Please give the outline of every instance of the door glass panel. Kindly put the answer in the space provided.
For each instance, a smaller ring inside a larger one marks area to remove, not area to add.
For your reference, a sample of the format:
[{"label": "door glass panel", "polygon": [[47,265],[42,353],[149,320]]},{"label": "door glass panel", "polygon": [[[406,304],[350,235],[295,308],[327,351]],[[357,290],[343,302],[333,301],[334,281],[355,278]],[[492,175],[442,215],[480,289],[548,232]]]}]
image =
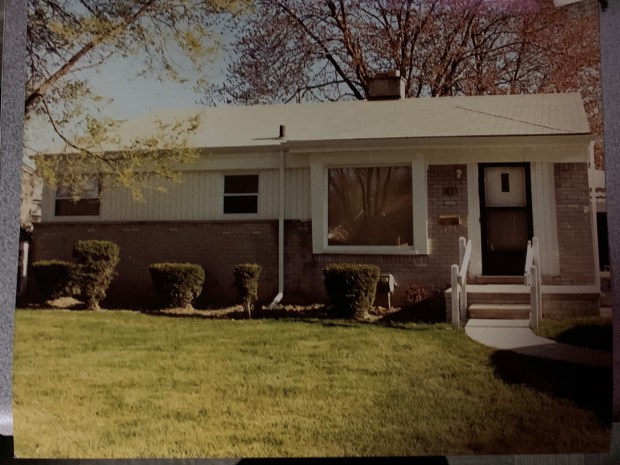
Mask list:
[{"label": "door glass panel", "polygon": [[495,252],[502,251],[514,251],[523,250],[527,243],[528,239],[528,227],[527,212],[524,210],[487,210],[487,234],[488,246],[490,250]]},{"label": "door glass panel", "polygon": [[487,167],[484,172],[485,182],[485,200],[486,206],[491,207],[526,206],[527,204],[525,176],[525,167],[520,167],[499,166],[495,167]]}]

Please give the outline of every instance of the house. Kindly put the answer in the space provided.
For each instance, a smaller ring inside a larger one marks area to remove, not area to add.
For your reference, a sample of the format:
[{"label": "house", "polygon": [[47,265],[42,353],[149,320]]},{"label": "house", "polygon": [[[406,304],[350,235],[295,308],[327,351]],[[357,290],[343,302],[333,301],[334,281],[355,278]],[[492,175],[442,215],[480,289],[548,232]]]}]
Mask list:
[{"label": "house", "polygon": [[199,162],[181,168],[183,183],[167,185],[168,193],[148,192],[144,203],[134,203],[128,191],[93,188],[76,204],[59,192],[44,188],[42,221],[35,231],[34,259],[69,258],[73,244],[80,239],[111,239],[121,247],[119,275],[110,289],[108,305],[153,305],[154,294],[147,266],[161,261],[192,262],[204,265],[207,276],[201,305],[225,305],[236,301],[232,271],[235,264],[254,261],[262,266],[259,295],[266,304],[277,297],[288,303],[306,303],[326,300],[322,279],[322,268],[333,262],[373,263],[394,276],[399,285],[392,302],[402,301],[404,289],[413,282],[444,291],[451,283],[451,265],[459,261],[459,236],[472,240],[469,282],[484,285],[522,283],[527,242],[535,235],[540,243],[540,265],[545,292],[558,301],[565,292],[584,296],[592,305],[570,307],[570,312],[597,312],[598,274],[595,212],[589,191],[588,168],[593,140],[579,93],[403,99],[400,77],[386,76],[387,84],[377,86],[377,100],[164,111],[127,122],[119,131],[122,140],[155,127],[155,117],[167,122],[200,115],[200,128],[190,137],[190,144],[203,150]]},{"label": "house", "polygon": [[20,225],[24,228],[31,229],[34,223],[40,222],[41,214],[42,193],[43,183],[41,179],[37,174],[34,168],[23,162],[22,167],[21,192],[20,215]]},{"label": "house", "polygon": [[28,286],[29,244],[34,225],[40,221],[43,183],[33,167],[25,163],[22,163],[21,193],[20,202],[20,237],[18,261],[18,279],[17,292],[18,296],[24,295]]}]

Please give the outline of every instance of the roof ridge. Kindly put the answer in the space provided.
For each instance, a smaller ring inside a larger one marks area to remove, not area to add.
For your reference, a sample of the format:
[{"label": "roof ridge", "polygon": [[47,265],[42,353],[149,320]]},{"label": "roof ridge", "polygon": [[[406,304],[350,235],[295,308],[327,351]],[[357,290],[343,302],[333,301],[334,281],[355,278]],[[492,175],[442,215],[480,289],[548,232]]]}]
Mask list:
[{"label": "roof ridge", "polygon": [[506,116],[483,111],[465,107],[460,105],[456,105],[455,108],[495,117],[526,124],[537,127],[554,130],[560,132],[566,132],[574,134],[580,134],[580,132],[568,129],[550,126],[542,124],[535,123],[528,121],[516,118]]}]

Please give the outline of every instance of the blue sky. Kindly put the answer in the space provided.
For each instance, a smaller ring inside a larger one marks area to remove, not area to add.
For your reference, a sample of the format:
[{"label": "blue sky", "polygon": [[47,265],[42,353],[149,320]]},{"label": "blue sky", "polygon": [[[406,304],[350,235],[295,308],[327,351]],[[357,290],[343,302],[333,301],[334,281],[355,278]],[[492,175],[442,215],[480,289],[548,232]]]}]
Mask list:
[{"label": "blue sky", "polygon": [[[99,106],[102,115],[121,120],[134,118],[159,109],[200,107],[203,94],[194,90],[192,82],[184,84],[170,81],[163,82],[154,77],[137,77],[141,64],[139,59],[112,58],[102,65],[81,75],[87,78],[92,91],[96,94],[112,100]],[[27,127],[24,135],[27,149],[42,151],[61,142],[49,124],[43,121],[37,121]],[[226,51],[226,40],[219,35],[222,44],[212,64],[205,67],[206,78],[211,82],[221,82],[224,78],[223,70]],[[174,60],[184,66],[187,73],[191,73],[188,59],[177,55]]]}]

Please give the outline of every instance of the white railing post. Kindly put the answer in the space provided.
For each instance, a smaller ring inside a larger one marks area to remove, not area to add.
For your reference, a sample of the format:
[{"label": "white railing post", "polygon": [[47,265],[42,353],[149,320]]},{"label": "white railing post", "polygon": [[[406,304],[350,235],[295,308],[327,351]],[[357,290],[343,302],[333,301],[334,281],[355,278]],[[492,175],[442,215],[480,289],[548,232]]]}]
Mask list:
[{"label": "white railing post", "polygon": [[18,294],[21,296],[25,294],[27,289],[28,283],[28,277],[29,269],[28,271],[29,251],[29,242],[20,242],[20,253],[19,273],[20,271],[19,280],[19,289]]},{"label": "white railing post", "polygon": [[540,270],[540,261],[539,246],[539,242],[538,237],[533,237],[532,240],[532,246],[534,250],[534,263],[538,268],[539,272]]},{"label": "white railing post", "polygon": [[532,265],[530,269],[530,303],[531,307],[530,318],[530,327],[535,330],[538,329],[540,318],[541,309],[540,288],[540,280],[539,273],[538,269],[536,265]]},{"label": "white railing post", "polygon": [[[466,279],[459,279],[461,285],[459,299],[459,309],[462,320],[465,318],[466,311],[467,305],[467,290]],[[458,271],[461,278],[462,278],[462,272],[464,265],[465,267],[464,260],[466,252],[466,240],[464,237],[460,237],[458,242],[459,250],[459,269]]]},{"label": "white railing post", "polygon": [[451,279],[452,293],[451,308],[452,324],[455,328],[460,326],[460,304],[459,300],[460,295],[459,291],[458,278],[459,266],[455,264],[451,266]]}]

